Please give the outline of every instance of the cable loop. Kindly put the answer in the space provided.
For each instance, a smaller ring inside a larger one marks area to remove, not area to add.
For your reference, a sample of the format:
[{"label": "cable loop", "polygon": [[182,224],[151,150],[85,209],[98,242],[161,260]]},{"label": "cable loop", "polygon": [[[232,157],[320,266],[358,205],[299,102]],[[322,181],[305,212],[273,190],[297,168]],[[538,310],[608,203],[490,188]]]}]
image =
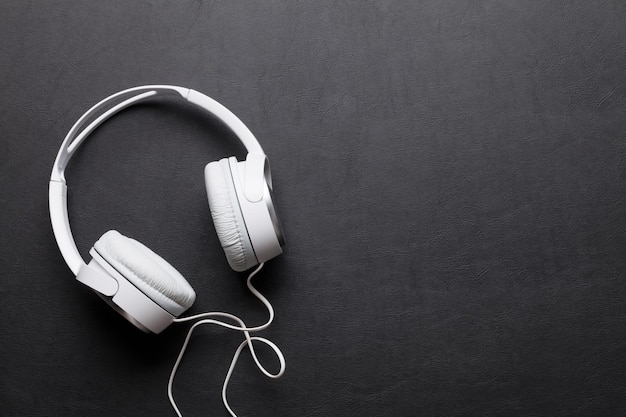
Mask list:
[{"label": "cable loop", "polygon": [[[207,312],[187,317],[174,319],[178,323],[197,320],[190,328],[171,372],[168,383],[168,397],[172,406],[178,417],[183,417],[174,400],[172,392],[173,384],[175,376],[193,333],[199,326],[210,324],[221,326],[226,328],[243,332],[245,339],[239,346],[234,354],[222,387],[222,400],[226,409],[233,417],[237,417],[228,402],[226,394],[228,385],[237,362],[242,351],[247,346],[256,365],[263,374],[270,378],[278,378],[282,376],[286,368],[284,356],[276,344],[265,338],[250,335],[250,332],[256,332],[267,328],[272,322],[274,318],[274,312],[273,308],[267,299],[252,285],[251,280],[263,267],[265,263],[261,263],[249,276],[247,280],[247,285],[251,292],[267,307],[269,315],[267,322],[262,325],[253,327],[246,327],[245,323],[238,317],[230,313],[218,312]],[[274,374],[270,372],[260,363],[255,350],[253,342],[257,342],[264,343],[272,349],[278,358],[280,366],[279,370]],[[220,317],[232,320],[239,324],[239,327],[222,321],[206,317]]]}]

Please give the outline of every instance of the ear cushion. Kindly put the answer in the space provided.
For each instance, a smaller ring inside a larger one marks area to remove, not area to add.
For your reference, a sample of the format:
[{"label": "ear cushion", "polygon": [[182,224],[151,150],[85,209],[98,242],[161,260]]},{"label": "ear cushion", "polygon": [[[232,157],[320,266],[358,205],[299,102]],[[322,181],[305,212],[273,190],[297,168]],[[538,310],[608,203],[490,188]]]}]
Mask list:
[{"label": "ear cushion", "polygon": [[248,234],[237,198],[228,160],[223,158],[220,162],[210,162],[205,169],[205,181],[210,209],[217,234],[229,264],[234,271],[242,272],[258,264]]},{"label": "ear cushion", "polygon": [[193,289],[181,274],[166,261],[141,243],[133,239],[123,236],[119,232],[112,230],[107,232],[94,244],[94,248],[100,256],[141,291],[156,303],[174,316],[180,315],[192,305],[195,300],[196,295]]}]

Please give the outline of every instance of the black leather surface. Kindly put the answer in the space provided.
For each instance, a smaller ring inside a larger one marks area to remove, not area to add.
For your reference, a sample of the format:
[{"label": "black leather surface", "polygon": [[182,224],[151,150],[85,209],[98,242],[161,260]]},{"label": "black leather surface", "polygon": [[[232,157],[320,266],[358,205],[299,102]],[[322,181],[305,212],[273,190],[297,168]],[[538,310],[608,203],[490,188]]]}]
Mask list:
[{"label": "black leather surface", "polygon": [[[0,214],[3,222],[0,237],[0,416],[174,416],[166,397],[167,378],[187,327],[172,328],[158,336],[142,334],[73,280],[55,245],[48,218],[47,185],[52,163],[61,141],[75,120],[94,103],[118,90],[142,84],[169,83],[194,88],[213,97],[234,111],[257,135],[272,161],[277,207],[286,231],[286,253],[268,264],[258,284],[276,306],[277,320],[263,335],[278,343],[287,357],[287,375],[275,382],[262,377],[246,354],[233,377],[229,398],[241,416],[593,416],[626,415],[626,177],[626,2],[521,2],[517,1],[233,2],[27,2],[5,1],[0,4]],[[245,156],[242,148],[213,119],[166,101],[132,108],[98,129],[68,170],[72,226],[82,255],[108,229],[114,228],[143,242],[177,267],[195,288],[199,298],[191,311],[224,310],[239,314],[251,325],[264,319],[263,310],[245,290],[244,278],[229,270],[212,227],[201,174],[205,163],[229,155]],[[218,329],[204,329],[195,336],[174,389],[184,415],[227,415],[220,401],[221,383],[241,335]]]}]

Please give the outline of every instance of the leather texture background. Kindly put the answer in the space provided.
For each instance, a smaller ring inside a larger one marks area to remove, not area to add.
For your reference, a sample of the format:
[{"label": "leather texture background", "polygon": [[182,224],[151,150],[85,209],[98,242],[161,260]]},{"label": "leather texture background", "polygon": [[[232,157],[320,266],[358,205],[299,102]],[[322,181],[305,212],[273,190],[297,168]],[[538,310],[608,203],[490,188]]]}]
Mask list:
[{"label": "leather texture background", "polygon": [[[228,395],[239,416],[626,416],[626,2],[552,1],[175,1],[95,2],[4,1],[0,3],[0,214],[3,222],[0,237],[0,416],[173,416],[166,395],[166,382],[188,326],[173,327],[157,337],[139,332],[73,279],[54,242],[48,215],[47,188],[52,163],[65,134],[84,110],[111,93],[137,85],[167,83],[194,88],[218,100],[240,117],[258,137],[272,162],[277,207],[288,240],[284,255],[269,263],[257,282],[276,307],[277,320],[263,335],[280,345],[288,361],[285,377],[275,381],[262,377],[246,354],[235,372]],[[173,264],[193,285],[199,297],[191,312],[222,310],[240,314],[250,325],[264,321],[264,310],[245,289],[245,276],[230,271],[212,227],[203,182],[203,165],[226,156],[246,157],[241,146],[215,121],[178,103],[166,100],[131,108],[96,130],[67,171],[73,232],[83,256],[105,230],[115,229],[142,242]],[[175,395],[185,416],[227,416],[220,399],[221,384],[241,334],[206,327],[195,335],[176,382]],[[269,351],[259,348],[265,361],[274,361]]]}]

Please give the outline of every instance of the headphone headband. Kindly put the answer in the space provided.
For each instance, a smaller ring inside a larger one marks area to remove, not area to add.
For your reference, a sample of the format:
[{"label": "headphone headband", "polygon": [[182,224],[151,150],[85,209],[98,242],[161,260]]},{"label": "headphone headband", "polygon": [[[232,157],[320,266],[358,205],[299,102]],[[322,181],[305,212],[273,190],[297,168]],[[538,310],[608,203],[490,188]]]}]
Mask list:
[{"label": "headphone headband", "polygon": [[[56,157],[50,178],[49,189],[49,206],[52,225],[54,234],[61,252],[69,268],[77,275],[80,269],[85,263],[79,253],[71,232],[67,207],[67,187],[64,173],[66,167],[76,150],[93,131],[101,124],[119,112],[131,106],[145,101],[154,97],[167,96],[173,96],[180,97],[199,108],[204,110],[216,117],[230,129],[239,139],[250,154],[265,155],[261,146],[252,133],[238,117],[220,103],[201,93],[192,89],[167,85],[149,85],[127,89],[107,97],[95,105],[79,118],[67,134]],[[96,117],[85,127],[86,122]]]}]

